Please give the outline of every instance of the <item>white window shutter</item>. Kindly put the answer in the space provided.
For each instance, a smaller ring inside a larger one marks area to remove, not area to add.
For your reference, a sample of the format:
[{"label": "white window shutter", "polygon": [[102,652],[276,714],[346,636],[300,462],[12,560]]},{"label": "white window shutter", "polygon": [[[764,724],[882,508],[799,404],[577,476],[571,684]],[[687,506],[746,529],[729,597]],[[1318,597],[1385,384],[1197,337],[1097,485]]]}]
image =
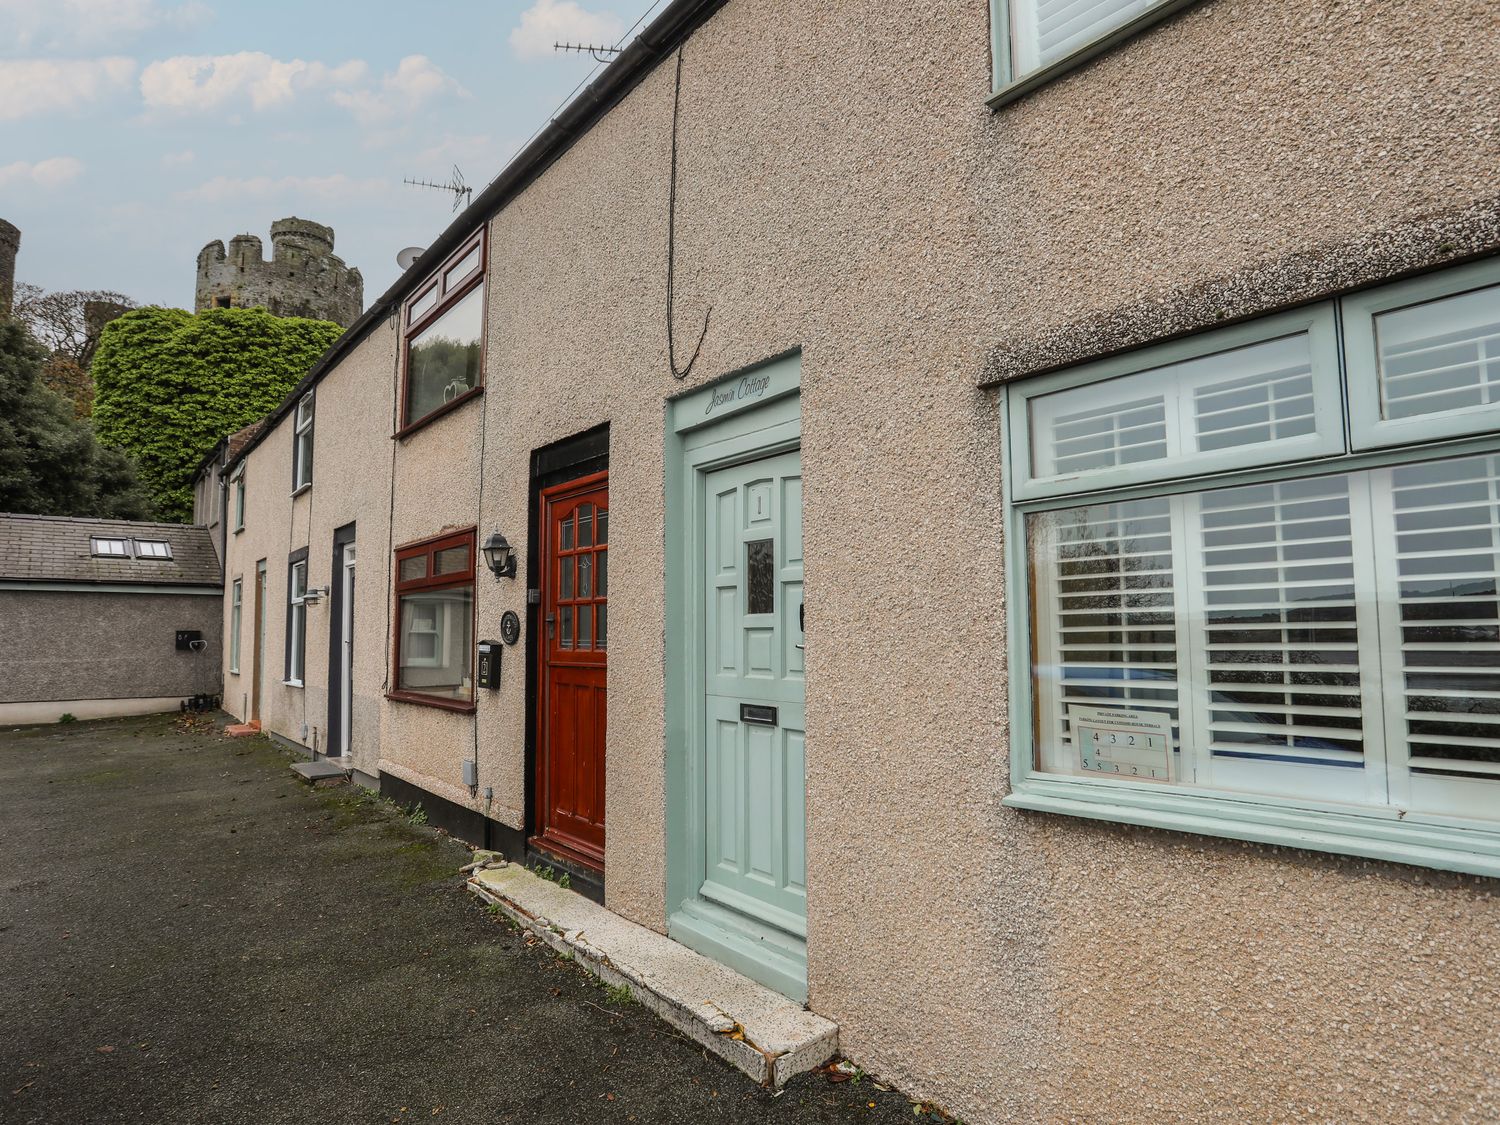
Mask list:
[{"label": "white window shutter", "polygon": [[1159,4],[1161,0],[1012,0],[1014,71],[1017,77],[1061,59],[1076,50],[1120,27]]}]

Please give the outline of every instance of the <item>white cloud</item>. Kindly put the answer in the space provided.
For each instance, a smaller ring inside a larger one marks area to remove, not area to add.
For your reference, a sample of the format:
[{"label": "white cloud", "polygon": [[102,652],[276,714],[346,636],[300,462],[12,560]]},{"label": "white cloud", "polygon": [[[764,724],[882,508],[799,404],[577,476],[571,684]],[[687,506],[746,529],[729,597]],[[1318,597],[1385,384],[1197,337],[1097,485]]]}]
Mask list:
[{"label": "white cloud", "polygon": [[396,70],[381,77],[378,87],[355,90],[336,90],[330,95],[333,101],[353,114],[362,124],[372,124],[415,110],[431,100],[446,95],[467,96],[462,86],[424,55],[411,55],[400,60]]},{"label": "white cloud", "polygon": [[335,66],[298,59],[279,60],[259,51],[215,56],[177,56],[149,64],[141,74],[141,94],[149,109],[189,112],[211,111],[248,104],[251,109],[260,110],[287,105],[298,95],[309,90],[354,86],[364,79],[367,65],[357,60]]},{"label": "white cloud", "polygon": [[393,186],[384,180],[373,178],[356,179],[340,173],[321,177],[286,176],[282,177],[263,176],[243,178],[221,176],[213,177],[195,188],[178,193],[178,199],[222,202],[227,200],[312,199],[346,202],[353,199],[377,197],[390,194]]},{"label": "white cloud", "polygon": [[192,164],[196,158],[195,152],[190,149],[177,152],[164,154],[161,159],[163,166],[169,168],[185,167]]},{"label": "white cloud", "polygon": [[519,25],[510,32],[509,40],[513,51],[521,58],[551,56],[556,42],[584,43],[605,46],[612,45],[622,33],[622,24],[613,14],[588,11],[574,0],[537,0],[522,13]]},{"label": "white cloud", "polygon": [[71,110],[94,102],[123,88],[135,73],[135,63],[131,58],[117,57],[71,60],[42,59],[0,60],[0,120],[17,120],[50,112]]},{"label": "white cloud", "polygon": [[205,22],[211,14],[206,4],[192,0],[186,3],[164,4],[156,0],[0,0],[0,27],[5,27],[9,48],[18,51],[46,50],[66,53],[87,52],[111,46],[116,47],[147,32],[190,28]]},{"label": "white cloud", "polygon": [[0,187],[29,185],[44,188],[55,188],[71,181],[82,173],[84,166],[80,160],[72,157],[54,157],[35,162],[17,161],[0,167]]}]

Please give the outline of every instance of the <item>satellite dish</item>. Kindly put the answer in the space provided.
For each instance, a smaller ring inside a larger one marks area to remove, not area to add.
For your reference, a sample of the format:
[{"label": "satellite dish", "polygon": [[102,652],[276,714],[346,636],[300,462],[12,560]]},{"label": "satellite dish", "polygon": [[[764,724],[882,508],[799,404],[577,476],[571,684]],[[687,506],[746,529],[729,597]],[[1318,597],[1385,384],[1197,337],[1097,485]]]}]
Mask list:
[{"label": "satellite dish", "polygon": [[397,263],[403,271],[410,269],[424,252],[425,248],[420,246],[412,246],[400,250],[397,256]]}]

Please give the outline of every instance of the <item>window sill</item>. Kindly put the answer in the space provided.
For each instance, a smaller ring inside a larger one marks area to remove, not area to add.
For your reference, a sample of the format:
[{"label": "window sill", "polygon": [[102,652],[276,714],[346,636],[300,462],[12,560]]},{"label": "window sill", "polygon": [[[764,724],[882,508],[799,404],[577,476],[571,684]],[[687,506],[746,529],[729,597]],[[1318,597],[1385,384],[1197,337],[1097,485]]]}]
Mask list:
[{"label": "window sill", "polygon": [[240,675],[240,671],[237,667],[228,669],[228,674],[237,676]]},{"label": "window sill", "polygon": [[283,686],[299,688],[303,688],[305,683],[301,680],[286,679],[282,681]]},{"label": "window sill", "polygon": [[401,702],[461,713],[475,713],[476,706],[473,700],[465,701],[433,697],[414,692],[398,690],[386,693],[385,699],[395,702]]},{"label": "window sill", "polygon": [[[987,101],[988,108],[996,111],[1039,88],[1077,69],[1132,37],[1199,1],[1195,0],[1166,0],[1162,4],[1100,38],[1084,45],[1070,54],[1014,79],[999,82]],[[1002,11],[1001,5],[992,3],[992,19],[998,18]]]},{"label": "window sill", "polygon": [[299,496],[309,491],[312,487],[312,482],[309,482],[294,489],[289,495],[293,498]]},{"label": "window sill", "polygon": [[1373,859],[1500,878],[1500,831],[1450,826],[1406,817],[1397,809],[1354,812],[1348,808],[1311,809],[1307,807],[1198,793],[1175,792],[1125,784],[1109,785],[1088,781],[1046,780],[1029,777],[1000,802],[1009,808],[1051,813]]},{"label": "window sill", "polygon": [[418,419],[405,425],[392,436],[394,440],[402,440],[485,393],[483,382]]},{"label": "window sill", "polygon": [[244,525],[240,525],[233,529],[233,534],[237,535],[242,533],[245,529]]}]

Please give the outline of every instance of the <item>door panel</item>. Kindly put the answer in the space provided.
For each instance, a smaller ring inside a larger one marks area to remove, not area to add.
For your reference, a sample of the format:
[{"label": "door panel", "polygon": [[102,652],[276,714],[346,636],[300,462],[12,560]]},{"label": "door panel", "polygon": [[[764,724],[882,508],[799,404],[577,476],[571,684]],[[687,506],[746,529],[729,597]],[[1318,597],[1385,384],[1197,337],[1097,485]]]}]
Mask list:
[{"label": "door panel", "polygon": [[343,561],[344,565],[342,599],[340,689],[340,754],[347,756],[352,750],[353,651],[354,603],[356,573],[355,544],[351,542],[344,547]]},{"label": "door panel", "polygon": [[544,490],[541,496],[542,581],[541,598],[543,627],[538,724],[536,843],[598,868],[604,861],[606,704],[608,560],[608,493],[605,473]]},{"label": "door panel", "polygon": [[267,575],[265,561],[257,562],[254,592],[254,638],[253,669],[250,706],[248,719],[253,722],[260,719],[263,680],[266,606],[265,607]]},{"label": "door panel", "polygon": [[706,710],[704,794],[706,864],[700,896],[800,937],[806,934],[804,670],[802,655],[802,564],[800,455],[796,451],[709,474],[705,508],[705,596]]}]

